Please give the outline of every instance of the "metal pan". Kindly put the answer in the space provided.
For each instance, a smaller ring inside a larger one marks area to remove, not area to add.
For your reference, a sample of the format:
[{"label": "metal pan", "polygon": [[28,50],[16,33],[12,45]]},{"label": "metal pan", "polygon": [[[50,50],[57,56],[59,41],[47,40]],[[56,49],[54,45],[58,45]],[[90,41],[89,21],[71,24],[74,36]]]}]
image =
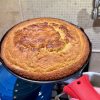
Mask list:
[{"label": "metal pan", "polygon": [[[80,69],[76,72],[64,78],[59,80],[47,81],[39,81],[28,79],[24,77],[22,77],[15,73],[7,67],[7,66],[4,62],[0,56],[0,60],[1,62],[7,70],[15,76],[19,78],[30,82],[39,83],[54,83],[61,82],[66,80],[67,81],[73,79],[75,79],[77,76],[77,78],[81,76],[83,71],[89,62],[89,61],[91,54],[91,49],[90,49],[90,53],[87,60]],[[83,29],[81,27],[77,26],[72,23],[68,22],[69,23],[80,29],[82,31],[83,31],[87,38],[89,42],[90,48],[93,48],[92,47],[91,43],[88,37],[85,33]],[[18,25],[17,23],[16,25],[15,25],[7,31],[3,37],[2,38],[0,42],[0,52],[1,50],[1,46],[2,42],[8,33],[11,29]]]}]

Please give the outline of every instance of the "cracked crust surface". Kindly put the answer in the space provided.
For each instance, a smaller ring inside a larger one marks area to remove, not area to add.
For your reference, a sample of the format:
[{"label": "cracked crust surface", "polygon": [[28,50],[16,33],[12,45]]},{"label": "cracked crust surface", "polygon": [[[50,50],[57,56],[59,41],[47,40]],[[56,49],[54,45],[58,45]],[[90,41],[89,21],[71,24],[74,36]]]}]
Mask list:
[{"label": "cracked crust surface", "polygon": [[53,18],[37,18],[22,22],[18,24],[9,31],[5,37],[1,45],[1,57],[2,59],[9,69],[18,75],[32,80],[55,80],[63,78],[68,76],[71,74],[72,74],[81,68],[87,59],[90,51],[89,42],[87,38],[83,32],[75,26],[65,21],[59,19]]}]

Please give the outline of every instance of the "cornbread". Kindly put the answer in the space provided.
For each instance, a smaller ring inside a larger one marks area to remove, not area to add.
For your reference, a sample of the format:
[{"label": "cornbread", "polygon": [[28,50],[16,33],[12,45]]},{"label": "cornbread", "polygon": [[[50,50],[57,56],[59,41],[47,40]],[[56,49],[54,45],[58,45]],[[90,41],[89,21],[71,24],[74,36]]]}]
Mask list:
[{"label": "cornbread", "polygon": [[89,42],[85,34],[80,29],[66,21],[54,18],[34,18],[36,19],[31,19],[20,23],[15,26],[9,31],[7,33],[2,42],[1,47],[1,57],[4,62],[9,69],[16,74],[22,77],[33,80],[43,81],[56,80],[61,79],[68,76],[72,74],[78,70],[83,66],[87,59],[90,51]]}]

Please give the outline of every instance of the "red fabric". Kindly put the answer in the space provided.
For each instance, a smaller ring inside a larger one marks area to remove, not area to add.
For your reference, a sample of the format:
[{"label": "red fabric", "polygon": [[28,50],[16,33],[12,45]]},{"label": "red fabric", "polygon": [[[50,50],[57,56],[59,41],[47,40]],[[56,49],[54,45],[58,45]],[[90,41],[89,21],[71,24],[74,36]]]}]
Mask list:
[{"label": "red fabric", "polygon": [[[100,95],[100,88],[95,87],[95,89]],[[78,99],[72,98],[69,100],[80,100]]]}]

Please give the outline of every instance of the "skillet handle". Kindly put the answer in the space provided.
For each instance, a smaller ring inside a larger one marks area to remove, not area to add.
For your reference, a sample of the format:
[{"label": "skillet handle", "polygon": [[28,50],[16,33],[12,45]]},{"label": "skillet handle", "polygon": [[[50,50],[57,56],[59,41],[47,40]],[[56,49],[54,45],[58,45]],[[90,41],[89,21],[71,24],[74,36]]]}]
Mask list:
[{"label": "skillet handle", "polygon": [[100,100],[100,96],[95,90],[89,81],[89,79],[87,75],[83,75],[83,76],[76,80],[64,87],[63,91],[67,94],[69,94],[71,97],[76,98],[80,100]]}]

